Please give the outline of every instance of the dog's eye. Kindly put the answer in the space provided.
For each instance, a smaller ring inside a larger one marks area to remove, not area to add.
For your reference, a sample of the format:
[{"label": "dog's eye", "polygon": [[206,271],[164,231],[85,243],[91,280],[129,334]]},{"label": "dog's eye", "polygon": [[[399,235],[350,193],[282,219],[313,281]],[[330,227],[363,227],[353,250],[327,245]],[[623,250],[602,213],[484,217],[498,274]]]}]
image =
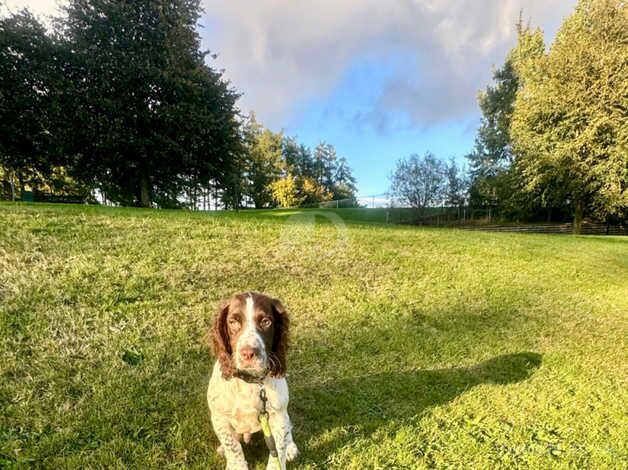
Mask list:
[{"label": "dog's eye", "polygon": [[238,330],[240,327],[240,323],[238,319],[233,318],[228,321],[229,327],[233,330]]},{"label": "dog's eye", "polygon": [[263,318],[260,323],[260,326],[265,329],[270,327],[272,323],[272,321],[268,318]]}]

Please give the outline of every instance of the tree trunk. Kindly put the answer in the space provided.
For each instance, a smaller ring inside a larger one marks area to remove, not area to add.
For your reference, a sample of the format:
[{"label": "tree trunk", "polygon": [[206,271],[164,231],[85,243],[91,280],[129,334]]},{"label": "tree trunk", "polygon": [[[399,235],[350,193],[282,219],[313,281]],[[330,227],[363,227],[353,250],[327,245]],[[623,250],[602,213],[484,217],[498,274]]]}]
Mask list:
[{"label": "tree trunk", "polygon": [[142,207],[151,207],[151,190],[150,186],[149,179],[145,174],[140,177],[140,203]]},{"label": "tree trunk", "polygon": [[582,200],[576,200],[575,205],[574,219],[573,228],[573,234],[580,234],[582,231],[583,213]]},{"label": "tree trunk", "polygon": [[23,200],[24,196],[24,183],[22,175],[19,173],[18,172],[17,177],[19,185],[19,189],[20,199]]},{"label": "tree trunk", "polygon": [[13,203],[16,199],[15,180],[15,174],[12,170],[10,180],[11,196]]}]

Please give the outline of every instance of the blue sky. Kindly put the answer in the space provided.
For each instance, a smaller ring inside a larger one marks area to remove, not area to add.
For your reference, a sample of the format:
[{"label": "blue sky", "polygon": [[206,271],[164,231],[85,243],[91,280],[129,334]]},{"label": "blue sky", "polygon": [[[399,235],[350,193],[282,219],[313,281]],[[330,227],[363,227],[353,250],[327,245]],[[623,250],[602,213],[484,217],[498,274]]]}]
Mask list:
[{"label": "blue sky", "polygon": [[443,158],[456,157],[460,162],[472,146],[479,117],[477,112],[431,125],[413,123],[402,111],[391,110],[376,118],[371,118],[368,114],[374,110],[374,102],[394,66],[388,63],[382,66],[367,60],[348,67],[343,77],[327,96],[313,98],[302,103],[285,122],[283,128],[288,135],[297,135],[299,140],[312,147],[322,138],[334,145],[339,153],[347,158],[358,181],[359,195],[366,196],[384,193],[388,187],[388,175],[397,159],[415,152],[421,154],[430,151]]},{"label": "blue sky", "polygon": [[388,190],[388,177],[397,159],[413,153],[432,152],[444,160],[453,156],[463,164],[465,156],[472,148],[480,116],[476,100],[477,92],[489,83],[493,65],[499,66],[516,40],[515,24],[521,14],[545,32],[546,40],[550,42],[563,18],[574,9],[575,0],[368,0],[284,0],[210,0],[205,2],[203,45],[218,54],[217,63],[236,87],[244,93],[239,104],[243,112],[254,110],[258,119],[273,130],[281,130],[313,148],[321,140],[333,143],[339,154],[347,158],[356,176],[360,195],[382,194]]},{"label": "blue sky", "polygon": [[[339,154],[347,158],[356,176],[360,195],[380,194],[388,190],[388,177],[396,160],[409,154],[430,151],[444,159],[454,156],[461,162],[472,147],[480,116],[476,101],[477,92],[489,83],[493,65],[499,66],[516,40],[515,24],[522,10],[523,18],[544,31],[547,44],[551,42],[563,18],[573,11],[575,0],[230,0],[203,0],[204,14],[200,22],[203,47],[219,55],[212,65],[225,70],[225,76],[243,95],[238,105],[243,112],[255,111],[258,120],[275,131],[281,130],[313,148],[321,139],[334,145]],[[27,6],[40,16],[55,14],[63,0],[5,0],[11,9]]]}]

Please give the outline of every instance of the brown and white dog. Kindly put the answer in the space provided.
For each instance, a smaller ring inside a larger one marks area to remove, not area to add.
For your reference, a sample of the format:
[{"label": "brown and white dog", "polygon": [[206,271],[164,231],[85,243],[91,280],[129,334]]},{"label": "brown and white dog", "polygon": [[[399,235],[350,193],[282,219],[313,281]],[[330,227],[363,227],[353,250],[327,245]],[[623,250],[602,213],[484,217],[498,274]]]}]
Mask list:
[{"label": "brown and white dog", "polygon": [[287,410],[289,397],[286,379],[286,356],[288,345],[289,319],[286,311],[280,301],[255,291],[235,295],[219,304],[213,326],[210,332],[212,348],[216,360],[210,380],[207,395],[213,428],[220,442],[218,452],[226,458],[226,469],[248,469],[240,441],[250,442],[251,434],[261,429],[258,419],[261,409],[260,388],[262,383],[266,392],[270,426],[276,445],[281,466],[284,470],[287,462],[298,457],[298,450],[293,440],[290,420]]}]

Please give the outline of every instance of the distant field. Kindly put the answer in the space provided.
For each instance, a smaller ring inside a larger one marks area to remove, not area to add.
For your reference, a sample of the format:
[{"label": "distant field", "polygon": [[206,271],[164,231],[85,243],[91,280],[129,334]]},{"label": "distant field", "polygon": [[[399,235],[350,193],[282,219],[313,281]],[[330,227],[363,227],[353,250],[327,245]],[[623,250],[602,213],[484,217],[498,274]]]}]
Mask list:
[{"label": "distant field", "polygon": [[314,209],[283,209],[261,210],[243,211],[243,213],[250,213],[257,217],[258,216],[286,217],[292,215],[296,212],[303,213],[313,212],[322,213],[335,213],[342,217],[345,221],[356,222],[383,223],[397,223],[401,220],[410,220],[413,216],[414,210],[406,208],[396,208],[391,210],[384,208],[342,208],[338,209],[328,208],[316,208]]},{"label": "distant field", "polygon": [[[74,206],[0,204],[0,467],[91,468],[221,468],[204,398],[211,362],[205,337],[217,301],[236,291],[252,289],[269,292],[282,299],[294,318],[290,361],[291,413],[302,458],[293,468],[309,469],[494,468],[625,468],[628,464],[627,376],[628,300],[628,238],[489,233],[362,223],[311,223],[306,212],[201,213]],[[254,468],[265,468],[266,451],[259,437],[246,451]]]}]

